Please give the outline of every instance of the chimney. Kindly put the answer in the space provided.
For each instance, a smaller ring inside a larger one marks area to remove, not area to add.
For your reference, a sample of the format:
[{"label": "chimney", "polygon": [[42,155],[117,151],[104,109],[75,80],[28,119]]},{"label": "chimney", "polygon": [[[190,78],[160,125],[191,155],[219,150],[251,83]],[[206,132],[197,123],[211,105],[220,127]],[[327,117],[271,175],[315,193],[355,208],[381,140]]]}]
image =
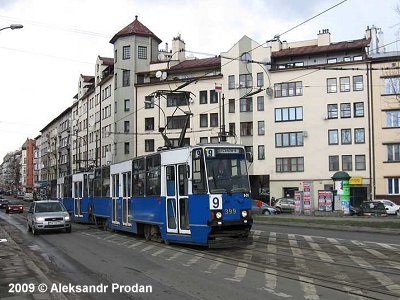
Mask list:
[{"label": "chimney", "polygon": [[177,60],[180,62],[181,62],[185,60],[185,42],[181,39],[181,35],[179,34],[176,36],[178,37],[174,37],[172,43],[172,55],[173,53],[171,60]]},{"label": "chimney", "polygon": [[320,30],[318,34],[317,45],[320,46],[325,46],[330,45],[330,34],[329,29],[323,29],[322,32]]}]

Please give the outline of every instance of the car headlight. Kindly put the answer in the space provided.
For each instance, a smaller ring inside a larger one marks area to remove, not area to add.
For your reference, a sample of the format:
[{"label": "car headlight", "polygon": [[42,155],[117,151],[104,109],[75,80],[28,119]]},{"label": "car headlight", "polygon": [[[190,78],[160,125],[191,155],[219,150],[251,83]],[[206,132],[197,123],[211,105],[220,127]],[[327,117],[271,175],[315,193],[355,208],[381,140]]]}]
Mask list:
[{"label": "car headlight", "polygon": [[222,217],[222,213],[220,212],[216,212],[215,216],[216,216],[217,219],[221,219]]},{"label": "car headlight", "polygon": [[64,218],[65,221],[70,221],[70,216],[69,215],[65,215]]},{"label": "car headlight", "polygon": [[241,216],[244,218],[246,218],[248,214],[246,210],[242,210],[241,212]]},{"label": "car headlight", "polygon": [[44,218],[42,217],[36,217],[36,222],[44,222]]}]

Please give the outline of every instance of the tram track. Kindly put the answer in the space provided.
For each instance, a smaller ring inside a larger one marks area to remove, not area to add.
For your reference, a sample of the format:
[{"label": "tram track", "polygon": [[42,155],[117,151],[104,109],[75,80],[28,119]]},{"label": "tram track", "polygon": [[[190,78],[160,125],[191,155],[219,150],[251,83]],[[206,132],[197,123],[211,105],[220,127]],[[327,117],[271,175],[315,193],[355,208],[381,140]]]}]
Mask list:
[{"label": "tram track", "polygon": [[[153,241],[147,241],[143,240],[143,247],[152,246],[151,249],[157,251],[163,249],[167,249],[173,251],[172,257],[178,253],[195,256],[198,259],[205,259],[216,263],[220,263],[234,267],[245,266],[246,269],[265,274],[273,275],[279,277],[334,290],[355,296],[359,296],[370,299],[383,299],[383,296],[398,299],[399,295],[388,290],[382,285],[371,286],[335,279],[335,275],[329,276],[322,276],[322,273],[309,272],[305,275],[304,270],[299,270],[294,267],[289,267],[294,259],[303,259],[307,262],[322,263],[320,259],[314,258],[307,258],[289,254],[283,255],[279,252],[279,256],[284,256],[286,264],[283,266],[270,264],[266,258],[270,255],[277,255],[267,251],[263,252],[256,247],[260,243],[259,239],[254,242],[257,244],[249,247],[241,247],[227,250],[221,249],[211,249],[201,248],[197,246],[183,245],[166,245]],[[360,266],[341,263],[331,265],[325,262],[327,269],[329,266],[332,272],[332,267],[337,268],[337,274],[343,273],[343,268],[365,271],[372,271],[389,275],[400,275],[399,273],[378,269],[364,268]],[[126,236],[128,234],[122,233],[116,233],[114,234]],[[113,242],[112,237],[106,241]],[[306,250],[303,246],[298,249]],[[126,246],[125,241],[121,243]],[[254,257],[254,253],[259,254]]]}]

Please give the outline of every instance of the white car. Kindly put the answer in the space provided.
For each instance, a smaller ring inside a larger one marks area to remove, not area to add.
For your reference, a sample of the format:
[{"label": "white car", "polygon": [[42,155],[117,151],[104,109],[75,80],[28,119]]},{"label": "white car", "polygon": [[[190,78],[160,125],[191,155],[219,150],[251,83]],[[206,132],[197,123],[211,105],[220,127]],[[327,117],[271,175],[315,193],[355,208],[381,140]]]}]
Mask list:
[{"label": "white car", "polygon": [[396,215],[400,216],[400,206],[390,200],[384,199],[377,199],[376,201],[382,202],[384,205],[388,215]]}]

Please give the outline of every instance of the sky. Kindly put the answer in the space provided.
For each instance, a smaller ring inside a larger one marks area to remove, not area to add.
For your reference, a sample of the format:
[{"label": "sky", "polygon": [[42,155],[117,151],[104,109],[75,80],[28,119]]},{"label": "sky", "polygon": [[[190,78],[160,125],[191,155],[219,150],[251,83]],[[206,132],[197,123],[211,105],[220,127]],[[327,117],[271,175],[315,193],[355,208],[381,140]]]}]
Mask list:
[{"label": "sky", "polygon": [[[77,94],[79,74],[94,75],[97,56],[113,57],[113,45],[109,43],[114,34],[132,22],[136,18],[162,40],[160,48],[165,49],[165,43],[171,44],[172,38],[180,34],[186,45],[186,49],[196,56],[193,52],[217,55],[228,50],[245,35],[261,44],[317,15],[343,1],[336,0],[173,0],[0,0],[0,28],[7,27],[11,24],[22,24],[25,28],[17,30],[4,29],[0,33],[0,162],[8,152],[19,150],[27,138],[36,138],[42,129],[73,103],[73,97]],[[393,51],[400,50],[400,27],[400,15],[397,11],[400,0],[349,0],[282,35],[281,39],[290,42],[315,39],[320,30],[329,28],[332,42],[364,38],[366,27],[374,25],[384,31],[384,44],[391,44],[386,49]]]}]

